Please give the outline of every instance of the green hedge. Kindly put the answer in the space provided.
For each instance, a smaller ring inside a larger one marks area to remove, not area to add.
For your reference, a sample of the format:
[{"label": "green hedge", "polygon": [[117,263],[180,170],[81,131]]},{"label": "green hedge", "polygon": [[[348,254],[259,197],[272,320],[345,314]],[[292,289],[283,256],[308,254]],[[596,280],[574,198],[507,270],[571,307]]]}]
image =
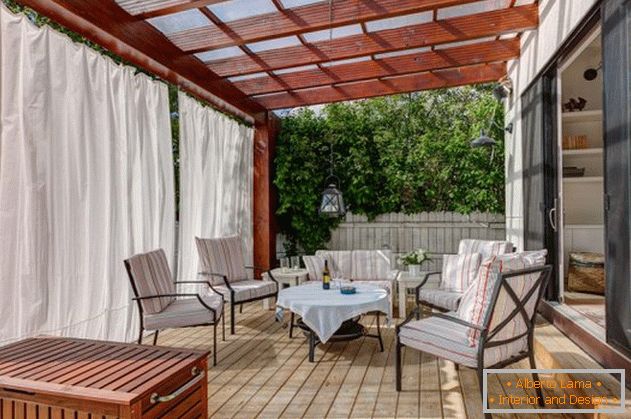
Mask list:
[{"label": "green hedge", "polygon": [[[308,108],[296,111],[283,118],[277,146],[275,181],[279,194],[278,215],[280,230],[288,238],[287,251],[291,254],[303,252],[310,253],[326,245],[339,220],[322,217],[318,214],[319,201],[329,170],[329,144],[333,144],[336,175],[341,179],[341,189],[350,210],[355,214],[363,214],[372,219],[380,214],[395,212],[411,214],[426,211],[453,211],[467,214],[475,211],[500,213],[504,211],[503,107],[493,98],[491,85],[432,91],[356,102],[328,105],[316,111]],[[492,156],[489,149],[472,149],[469,142],[488,126],[492,114],[496,116],[490,135],[499,142]]]}]

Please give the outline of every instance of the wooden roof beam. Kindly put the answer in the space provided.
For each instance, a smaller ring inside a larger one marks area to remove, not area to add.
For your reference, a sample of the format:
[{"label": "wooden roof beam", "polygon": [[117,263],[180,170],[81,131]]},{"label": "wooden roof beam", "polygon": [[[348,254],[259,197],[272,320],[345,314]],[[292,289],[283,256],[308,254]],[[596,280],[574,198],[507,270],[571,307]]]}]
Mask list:
[{"label": "wooden roof beam", "polygon": [[[536,5],[526,5],[508,9],[504,9],[403,27],[374,32],[370,35],[360,34],[311,44],[311,48],[301,45],[264,51],[257,53],[258,58],[264,62],[267,69],[275,70],[320,63],[328,61],[348,59],[382,53],[455,42],[464,41],[510,33],[536,28],[538,23],[538,9]],[[263,70],[259,64],[246,55],[213,61],[208,64],[211,69],[222,76],[235,76],[256,73]],[[313,48],[319,51],[314,53]]]},{"label": "wooden roof beam", "polygon": [[197,9],[219,3],[229,1],[227,0],[184,0],[175,4],[167,3],[170,5],[163,7],[159,5],[156,7],[151,7],[149,10],[133,15],[141,20],[173,14],[188,10]]},{"label": "wooden roof beam", "polygon": [[231,29],[238,35],[238,39],[228,37],[217,28],[209,27],[186,30],[169,36],[172,41],[183,50],[194,53],[220,48],[239,45],[245,43],[255,42],[347,25],[400,16],[408,14],[436,10],[434,9],[475,2],[479,0],[381,0],[379,2],[362,0],[335,0],[333,4],[333,20],[329,21],[329,4],[326,2],[298,7],[237,20],[228,23]]},{"label": "wooden roof beam", "polygon": [[484,83],[496,81],[506,75],[506,63],[501,63],[486,65],[481,65],[422,73],[391,78],[381,79],[296,91],[290,93],[283,93],[254,97],[259,103],[269,109],[280,109],[352,100],[434,89]]},{"label": "wooden roof beam", "polygon": [[248,95],[260,95],[294,89],[312,88],[337,83],[345,83],[395,75],[399,75],[486,63],[507,61],[519,57],[520,49],[520,42],[518,38],[504,40],[483,42],[475,44],[410,54],[406,55],[325,67],[327,75],[322,75],[319,69],[305,70],[276,76],[282,83],[270,77],[261,77],[233,82],[235,86]]},{"label": "wooden roof beam", "polygon": [[30,8],[111,51],[131,63],[145,69],[149,72],[179,86],[184,90],[212,104],[219,109],[245,119],[251,120],[263,114],[265,110],[257,103],[251,100],[235,87],[202,64],[194,57],[184,53],[172,44],[158,31],[146,22],[135,19],[121,8],[112,0],[101,0],[97,2],[89,2],[82,0],[20,0],[20,3]]}]

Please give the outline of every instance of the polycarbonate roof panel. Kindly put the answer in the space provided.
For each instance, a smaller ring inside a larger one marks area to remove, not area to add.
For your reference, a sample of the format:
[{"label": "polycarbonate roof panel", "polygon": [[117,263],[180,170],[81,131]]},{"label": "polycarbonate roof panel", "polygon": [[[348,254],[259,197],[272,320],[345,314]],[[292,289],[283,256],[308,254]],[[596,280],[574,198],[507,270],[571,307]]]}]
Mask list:
[{"label": "polycarbonate roof panel", "polygon": [[304,34],[303,37],[307,42],[312,43],[329,40],[330,36],[333,39],[341,38],[354,35],[361,34],[362,30],[361,25],[356,24],[354,25],[349,25],[335,28],[334,27],[332,31],[328,29]]},{"label": "polycarbonate roof panel", "polygon": [[277,12],[278,10],[270,0],[230,0],[232,1],[221,2],[213,5],[207,6],[216,16],[224,22],[228,22],[254,16]]},{"label": "polycarbonate roof panel", "polygon": [[312,4],[325,2],[328,0],[281,0],[283,7],[288,8],[294,8]]},{"label": "polycarbonate roof panel", "polygon": [[429,11],[427,12],[419,13],[384,19],[367,22],[366,27],[368,32],[372,32],[403,27],[413,25],[425,23],[432,21],[433,17],[433,13]]},{"label": "polycarbonate roof panel", "polygon": [[406,50],[390,52],[378,54],[374,55],[376,59],[380,59],[394,57],[403,56],[417,53],[426,52],[431,50],[431,47],[422,47],[418,48],[415,48]]},{"label": "polycarbonate roof panel", "polygon": [[245,54],[239,47],[233,46],[235,47],[229,47],[198,53],[194,55],[204,62],[212,61],[217,60],[234,57],[240,56]]},{"label": "polycarbonate roof panel", "polygon": [[249,80],[264,77],[266,77],[268,73],[262,72],[258,73],[240,76],[230,77],[227,79],[231,82],[235,82]]},{"label": "polycarbonate roof panel", "polygon": [[508,7],[510,4],[510,0],[485,0],[461,5],[444,8],[438,10],[437,18],[439,20],[457,17],[486,12],[500,9]]},{"label": "polycarbonate roof panel", "polygon": [[163,8],[179,5],[185,2],[185,0],[162,0],[158,1],[154,0],[116,0],[116,3],[122,8],[132,15],[148,12],[158,9]]},{"label": "polycarbonate roof panel", "polygon": [[495,39],[495,37],[484,37],[486,38],[481,38],[470,40],[455,42],[438,45],[435,46],[435,49],[439,50],[456,47],[470,45],[485,42],[491,41]]},{"label": "polycarbonate roof panel", "polygon": [[371,60],[371,57],[367,56],[365,57],[360,57],[343,60],[340,60],[323,63],[321,65],[324,67],[331,67],[339,65],[356,63],[361,62],[363,62]]},{"label": "polycarbonate roof panel", "polygon": [[294,46],[301,45],[300,39],[296,36],[291,36],[289,37],[277,38],[265,41],[263,41],[247,44],[247,46],[251,51],[255,53],[269,50],[289,47]]},{"label": "polycarbonate roof panel", "polygon": [[307,66],[292,67],[290,68],[273,71],[274,74],[279,75],[292,73],[302,71],[316,70],[319,67],[316,65],[305,65]]},{"label": "polycarbonate roof panel", "polygon": [[200,12],[196,9],[192,9],[181,12],[149,19],[146,21],[166,35],[197,28],[209,26],[211,25],[210,21]]}]

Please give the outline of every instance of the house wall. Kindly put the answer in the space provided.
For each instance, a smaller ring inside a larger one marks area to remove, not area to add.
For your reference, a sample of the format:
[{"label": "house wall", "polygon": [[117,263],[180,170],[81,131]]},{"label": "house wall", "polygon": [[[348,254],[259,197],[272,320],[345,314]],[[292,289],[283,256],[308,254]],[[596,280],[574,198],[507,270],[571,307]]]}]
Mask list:
[{"label": "house wall", "polygon": [[508,75],[513,83],[513,95],[506,105],[506,124],[513,123],[513,133],[505,136],[506,209],[506,231],[507,239],[514,243],[519,249],[523,249],[524,243],[524,223],[521,137],[522,130],[521,121],[521,95],[549,61],[557,52],[563,43],[578,26],[598,0],[542,0],[539,5],[540,25],[537,30],[525,33],[521,42],[521,58],[508,63]]}]

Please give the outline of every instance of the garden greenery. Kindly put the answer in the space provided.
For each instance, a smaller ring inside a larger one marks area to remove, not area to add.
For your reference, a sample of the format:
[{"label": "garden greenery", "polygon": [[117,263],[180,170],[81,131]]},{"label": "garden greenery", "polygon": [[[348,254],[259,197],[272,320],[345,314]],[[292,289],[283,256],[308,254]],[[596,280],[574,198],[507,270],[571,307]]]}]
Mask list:
[{"label": "garden greenery", "polygon": [[[504,209],[504,186],[503,107],[493,98],[492,85],[439,90],[324,106],[320,108],[304,108],[290,113],[282,119],[282,126],[277,143],[277,154],[275,162],[275,182],[279,195],[278,219],[280,230],[286,237],[286,250],[289,254],[310,253],[325,246],[340,220],[323,217],[317,212],[330,167],[330,147],[333,147],[334,172],[340,179],[340,188],[350,211],[373,219],[380,214],[401,212],[411,214],[427,211],[451,211],[467,214],[475,211],[501,213]],[[493,152],[487,148],[472,149],[470,143],[484,128],[498,143]]]}]

